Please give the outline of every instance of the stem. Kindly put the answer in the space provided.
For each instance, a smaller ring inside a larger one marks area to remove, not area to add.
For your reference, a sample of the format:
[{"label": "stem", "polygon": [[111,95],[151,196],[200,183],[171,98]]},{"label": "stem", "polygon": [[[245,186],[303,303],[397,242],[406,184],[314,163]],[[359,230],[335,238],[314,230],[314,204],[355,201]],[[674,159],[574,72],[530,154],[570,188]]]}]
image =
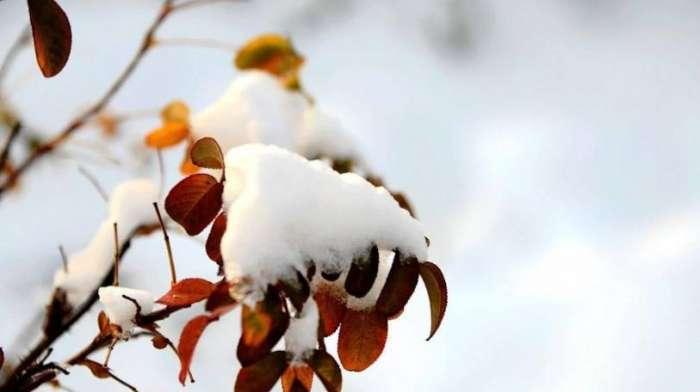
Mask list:
[{"label": "stem", "polygon": [[59,250],[62,260],[62,264],[64,272],[64,273],[68,273],[68,268],[67,257],[64,249],[62,245],[59,245]]},{"label": "stem", "polygon": [[169,236],[163,221],[157,202],[154,202],[153,205],[157,215],[165,241],[170,270],[171,276],[171,285],[174,286],[177,282],[176,272],[175,267]]},{"label": "stem", "polygon": [[114,243],[114,278],[113,285],[117,287],[119,286],[119,263],[120,257],[119,253],[118,230],[117,223],[115,222],[113,223]]},{"label": "stem", "polygon": [[95,176],[90,173],[87,169],[80,165],[78,165],[78,171],[90,182],[101,197],[105,203],[108,203],[108,195]]},{"label": "stem", "polygon": [[21,50],[26,47],[29,41],[30,33],[30,28],[27,24],[22,31],[13,43],[5,57],[0,65],[0,88],[2,83],[8,72],[10,67],[14,61]]},{"label": "stem", "polygon": [[7,140],[3,148],[0,153],[0,173],[5,167],[5,165],[9,157],[10,150],[12,145],[16,138],[19,134],[22,127],[21,122],[17,121],[13,125]]}]

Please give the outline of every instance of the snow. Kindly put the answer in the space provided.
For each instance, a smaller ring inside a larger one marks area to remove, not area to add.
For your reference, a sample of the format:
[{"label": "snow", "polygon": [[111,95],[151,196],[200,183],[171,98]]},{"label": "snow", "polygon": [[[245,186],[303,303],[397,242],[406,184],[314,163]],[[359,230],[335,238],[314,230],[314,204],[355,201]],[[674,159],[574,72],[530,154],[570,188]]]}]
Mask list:
[{"label": "snow", "polygon": [[108,216],[100,225],[92,239],[86,247],[68,257],[67,272],[62,268],[54,274],[54,289],[62,289],[67,295],[68,302],[73,306],[79,306],[101,282],[107,272],[113,267],[114,257],[114,246],[113,223],[117,221],[119,246],[121,247],[134,230],[143,225],[149,225],[157,223],[157,219],[151,203],[159,199],[158,189],[154,183],[147,179],[134,179],[122,183],[115,188],[109,199]]},{"label": "snow", "polygon": [[149,313],[153,310],[155,298],[151,293],[147,291],[129,288],[113,286],[100,287],[98,291],[100,301],[104,308],[105,313],[112,324],[118,325],[122,329],[123,337],[128,337],[135,326],[134,319],[137,313],[137,309],[134,303],[123,296],[126,296],[135,300],[141,308],[141,314],[145,314]]},{"label": "snow", "polygon": [[225,160],[226,180],[224,187],[224,207],[227,212],[228,225],[221,244],[226,276],[232,282],[249,281],[253,292],[259,292],[293,270],[305,271],[307,262],[311,260],[322,270],[346,271],[355,256],[365,255],[374,243],[381,250],[400,249],[403,254],[416,256],[420,260],[425,260],[427,255],[423,226],[400,207],[384,188],[373,186],[363,178],[353,173],[339,174],[320,161],[309,161],[299,155],[274,146],[251,144],[229,150]]},{"label": "snow", "polygon": [[298,316],[290,319],[290,323],[284,337],[285,341],[286,351],[293,355],[293,360],[301,360],[311,350],[315,349],[317,344],[317,333],[319,325],[319,318],[318,307],[311,296],[303,306],[302,310]]},{"label": "snow", "polygon": [[303,126],[298,137],[297,149],[300,154],[308,158],[325,157],[331,157],[337,159],[357,159],[359,156],[354,142],[351,138],[338,119],[330,115],[325,111],[321,110],[317,105],[308,108],[304,113],[304,117]]}]

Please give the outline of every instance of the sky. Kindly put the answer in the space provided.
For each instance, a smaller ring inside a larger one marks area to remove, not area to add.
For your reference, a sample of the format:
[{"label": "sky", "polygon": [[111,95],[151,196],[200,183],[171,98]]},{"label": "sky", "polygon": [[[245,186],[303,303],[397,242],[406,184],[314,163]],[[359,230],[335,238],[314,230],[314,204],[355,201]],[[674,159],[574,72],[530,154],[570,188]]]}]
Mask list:
[{"label": "sky", "polygon": [[[196,111],[217,98],[236,74],[232,64],[233,50],[251,36],[270,31],[289,34],[307,59],[302,80],[320,106],[335,114],[352,134],[370,166],[394,188],[406,191],[431,236],[431,259],[444,270],[451,296],[442,329],[428,343],[428,304],[421,285],[401,318],[391,323],[387,345],[380,360],[363,373],[344,372],[345,391],[620,391],[697,390],[700,352],[697,278],[700,268],[700,117],[696,114],[700,98],[700,4],[692,1],[610,0],[447,0],[403,2],[292,0],[219,3],[177,15],[160,31],[160,37],[216,39],[232,50],[170,46],[154,49],[109,107],[117,113],[161,107],[173,98],[182,98]],[[76,169],[78,163],[92,170],[107,189],[132,176],[158,176],[153,160],[137,147],[146,131],[158,124],[155,118],[129,122],[116,143],[106,143],[87,127],[55,157],[31,171],[19,191],[0,202],[0,321],[0,345],[21,354],[18,338],[40,311],[49,294],[51,278],[60,261],[57,245],[76,250],[85,244],[105,214],[103,202]],[[8,79],[9,98],[35,128],[50,135],[96,98],[125,64],[157,8],[158,1],[63,0],[74,28],[74,53],[64,73],[49,81],[40,77],[29,50],[23,53]],[[199,381],[186,389],[194,391],[231,390],[238,367],[234,354],[239,330],[237,313],[206,331],[192,368]],[[145,391],[177,391],[177,361],[143,341],[117,347],[111,363],[117,373]],[[131,285],[163,292],[169,283],[161,239],[157,236],[136,242],[125,259],[122,279]],[[173,245],[181,276],[213,275],[198,241],[175,235]],[[0,3],[0,53],[7,49],[27,19],[22,1]],[[55,359],[70,355],[97,331],[90,316],[56,346]],[[86,370],[77,369],[63,381],[73,390],[122,390],[117,384],[91,378]],[[174,337],[196,310],[163,323],[166,334]],[[167,153],[166,162],[174,168],[182,152]],[[177,182],[176,171],[167,172],[167,184]],[[106,155],[117,157],[121,165],[109,164]]]}]

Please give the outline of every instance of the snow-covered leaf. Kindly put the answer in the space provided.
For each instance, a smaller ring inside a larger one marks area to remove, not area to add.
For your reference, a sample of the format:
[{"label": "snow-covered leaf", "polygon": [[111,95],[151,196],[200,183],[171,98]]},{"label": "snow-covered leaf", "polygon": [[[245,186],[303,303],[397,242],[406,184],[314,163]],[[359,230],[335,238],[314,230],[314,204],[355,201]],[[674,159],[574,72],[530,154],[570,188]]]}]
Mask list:
[{"label": "snow-covered leaf", "polygon": [[420,275],[424,283],[429,296],[431,313],[431,329],[430,334],[427,340],[430,340],[434,336],[442,321],[446,310],[448,298],[447,286],[443,275],[439,267],[432,263],[427,261],[419,264],[420,268]]},{"label": "snow-covered leaf", "polygon": [[270,286],[267,291],[265,299],[257,303],[254,308],[244,305],[241,316],[241,328],[242,332],[237,349],[237,355],[239,360],[243,366],[249,365],[259,360],[269,353],[270,351],[281,338],[289,325],[289,315],[286,311],[284,302],[278,291]]},{"label": "snow-covered leaf", "polygon": [[231,308],[237,305],[237,302],[230,296],[229,289],[230,286],[226,280],[218,282],[206,302],[205,306],[205,310],[220,315],[228,309],[226,308]]},{"label": "snow-covered leaf", "polygon": [[313,370],[308,366],[304,364],[297,365],[296,364],[288,366],[281,379],[282,387],[284,392],[309,392],[311,389],[313,378]]},{"label": "snow-covered leaf", "polygon": [[324,351],[314,350],[313,354],[307,359],[307,362],[321,381],[328,392],[340,392],[342,388],[342,374],[339,366],[333,357]]},{"label": "snow-covered leaf", "polygon": [[185,326],[182,331],[178,345],[178,355],[180,360],[181,366],[178,378],[180,383],[184,385],[189,371],[195,349],[198,342],[206,327],[212,322],[217,320],[217,318],[206,315],[201,315],[190,320]]},{"label": "snow-covered leaf", "polygon": [[282,351],[276,351],[268,354],[258,361],[248,366],[242,368],[238,374],[235,384],[234,392],[266,392],[272,389],[287,367],[287,362],[286,353]]},{"label": "snow-covered leaf", "polygon": [[297,310],[297,311],[301,311],[303,305],[307,300],[310,294],[310,289],[309,284],[305,277],[297,270],[296,273],[291,277],[283,279],[280,282],[281,289],[286,296]]},{"label": "snow-covered leaf", "polygon": [[346,370],[353,371],[362,371],[369,367],[381,354],[385,346],[387,335],[387,317],[374,311],[357,311],[348,309],[341,324],[338,340],[338,354],[341,363]]},{"label": "snow-covered leaf", "polygon": [[178,122],[165,122],[162,126],[153,130],[147,134],[144,140],[147,146],[153,148],[167,148],[178,144],[187,138],[189,134],[189,127],[186,123]]},{"label": "snow-covered leaf", "polygon": [[223,169],[224,165],[224,158],[220,147],[214,138],[209,137],[205,137],[196,141],[192,147],[190,152],[190,156],[193,163],[198,166],[201,167],[213,169]]},{"label": "snow-covered leaf", "polygon": [[214,284],[204,279],[196,278],[188,278],[179,281],[164,295],[155,302],[171,307],[184,306],[188,306],[203,300],[207,299],[214,290],[215,286]]},{"label": "snow-covered leaf", "polygon": [[166,210],[171,217],[177,222],[184,227],[188,234],[193,235],[199,234],[216,216],[220,211],[222,204],[222,199],[223,185],[213,177],[207,174],[194,174],[182,180],[171,190],[166,198],[165,203]]},{"label": "snow-covered leaf", "polygon": [[417,258],[411,257],[405,260],[401,260],[401,254],[397,251],[394,258],[393,263],[383,288],[378,298],[376,305],[376,310],[390,318],[394,317],[400,313],[412,295],[416,287],[419,274],[419,268]]},{"label": "snow-covered leaf", "polygon": [[62,70],[67,62],[70,55],[72,43],[72,35],[70,23],[67,16],[61,7],[53,0],[28,0],[28,5],[33,36],[36,59],[39,66],[44,76],[48,78],[56,75]]},{"label": "snow-covered leaf", "polygon": [[226,214],[223,212],[217,216],[212,225],[205,245],[206,253],[210,259],[220,265],[223,263],[221,252],[221,240],[226,230],[227,219]]},{"label": "snow-covered leaf", "polygon": [[327,290],[320,290],[313,294],[317,304],[321,321],[321,328],[324,337],[330,336],[335,332],[344,316],[346,311],[346,306],[338,297]]},{"label": "snow-covered leaf", "polygon": [[345,283],[345,290],[351,295],[360,298],[366,295],[370,290],[376,278],[379,264],[379,252],[377,247],[373,246],[369,252],[369,256],[366,260],[362,258],[354,260],[349,270]]}]

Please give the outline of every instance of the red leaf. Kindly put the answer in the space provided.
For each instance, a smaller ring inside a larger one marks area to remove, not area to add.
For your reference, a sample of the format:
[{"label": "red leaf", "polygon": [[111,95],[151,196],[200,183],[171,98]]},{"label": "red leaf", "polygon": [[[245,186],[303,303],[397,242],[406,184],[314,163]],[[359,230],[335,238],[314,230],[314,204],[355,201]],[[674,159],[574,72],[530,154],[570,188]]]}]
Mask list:
[{"label": "red leaf", "polygon": [[236,306],[237,302],[230,296],[228,282],[224,279],[216,284],[205,305],[205,310],[214,313],[219,316]]},{"label": "red leaf", "polygon": [[184,385],[188,374],[196,346],[204,330],[209,324],[218,319],[219,318],[206,315],[201,315],[190,320],[185,326],[182,331],[178,345],[178,355],[181,363],[181,367],[178,379]]},{"label": "red leaf", "polygon": [[443,275],[439,267],[432,263],[427,261],[419,264],[419,269],[420,275],[424,283],[429,296],[431,312],[431,329],[430,334],[427,340],[432,338],[438,329],[443,319],[446,310],[448,298],[447,286]]},{"label": "red leaf", "polygon": [[284,392],[309,392],[311,389],[313,378],[313,372],[311,368],[304,364],[299,365],[295,364],[289,366],[282,376],[282,386]]},{"label": "red leaf", "polygon": [[362,259],[354,260],[349,270],[345,283],[345,289],[349,294],[359,298],[364,297],[370,290],[377,276],[379,260],[379,255],[377,247],[373,246],[370,251],[368,259]]},{"label": "red leaf", "polygon": [[313,355],[307,359],[307,362],[322,382],[327,391],[332,392],[340,392],[342,388],[342,374],[340,368],[334,358],[326,352],[315,349]]},{"label": "red leaf", "polygon": [[28,0],[28,5],[35,49],[36,60],[44,76],[48,78],[56,75],[62,70],[67,62],[70,55],[72,43],[72,35],[70,23],[67,16],[61,7],[53,0]]},{"label": "red leaf", "polygon": [[4,363],[4,359],[5,359],[3,350],[0,346],[0,369],[1,369]]},{"label": "red leaf", "polygon": [[265,300],[261,301],[253,308],[244,305],[241,316],[242,331],[237,350],[237,355],[239,360],[243,366],[249,365],[259,360],[269,353],[270,351],[281,338],[288,327],[289,323],[289,315],[286,311],[283,300],[279,293],[273,286],[268,288]]},{"label": "red leaf", "polygon": [[195,142],[190,151],[190,156],[193,163],[200,167],[215,169],[224,169],[224,158],[220,147],[216,140],[210,137],[204,137]]},{"label": "red leaf", "polygon": [[155,302],[171,307],[188,306],[203,300],[207,299],[214,290],[215,286],[214,284],[206,280],[198,278],[187,278],[178,282],[164,295]]},{"label": "red leaf", "polygon": [[208,257],[213,261],[222,266],[223,260],[221,253],[221,240],[226,230],[227,222],[226,214],[223,212],[217,216],[212,225],[205,247]]},{"label": "red leaf", "polygon": [[343,302],[335,295],[327,289],[318,290],[314,295],[314,299],[316,302],[321,320],[321,324],[323,336],[326,337],[331,335],[335,332],[344,316],[346,311],[346,308]]},{"label": "red leaf", "polygon": [[338,340],[338,353],[341,363],[345,369],[352,371],[362,371],[369,367],[382,353],[387,337],[387,317],[374,311],[356,311],[348,309],[341,324]]},{"label": "red leaf", "polygon": [[276,351],[268,354],[258,361],[248,366],[242,368],[238,374],[235,384],[234,392],[266,392],[272,389],[287,367],[286,353],[282,351]]},{"label": "red leaf", "polygon": [[215,218],[222,206],[222,199],[223,185],[213,177],[207,174],[194,174],[182,180],[171,190],[166,198],[165,204],[166,210],[171,217],[177,222],[184,227],[189,235],[194,235],[198,234]]},{"label": "red leaf", "polygon": [[391,318],[401,313],[403,309],[415,290],[417,284],[419,273],[418,261],[414,256],[407,259],[403,259],[400,253],[396,251],[395,256],[384,286],[378,298],[376,305],[377,311]]}]

